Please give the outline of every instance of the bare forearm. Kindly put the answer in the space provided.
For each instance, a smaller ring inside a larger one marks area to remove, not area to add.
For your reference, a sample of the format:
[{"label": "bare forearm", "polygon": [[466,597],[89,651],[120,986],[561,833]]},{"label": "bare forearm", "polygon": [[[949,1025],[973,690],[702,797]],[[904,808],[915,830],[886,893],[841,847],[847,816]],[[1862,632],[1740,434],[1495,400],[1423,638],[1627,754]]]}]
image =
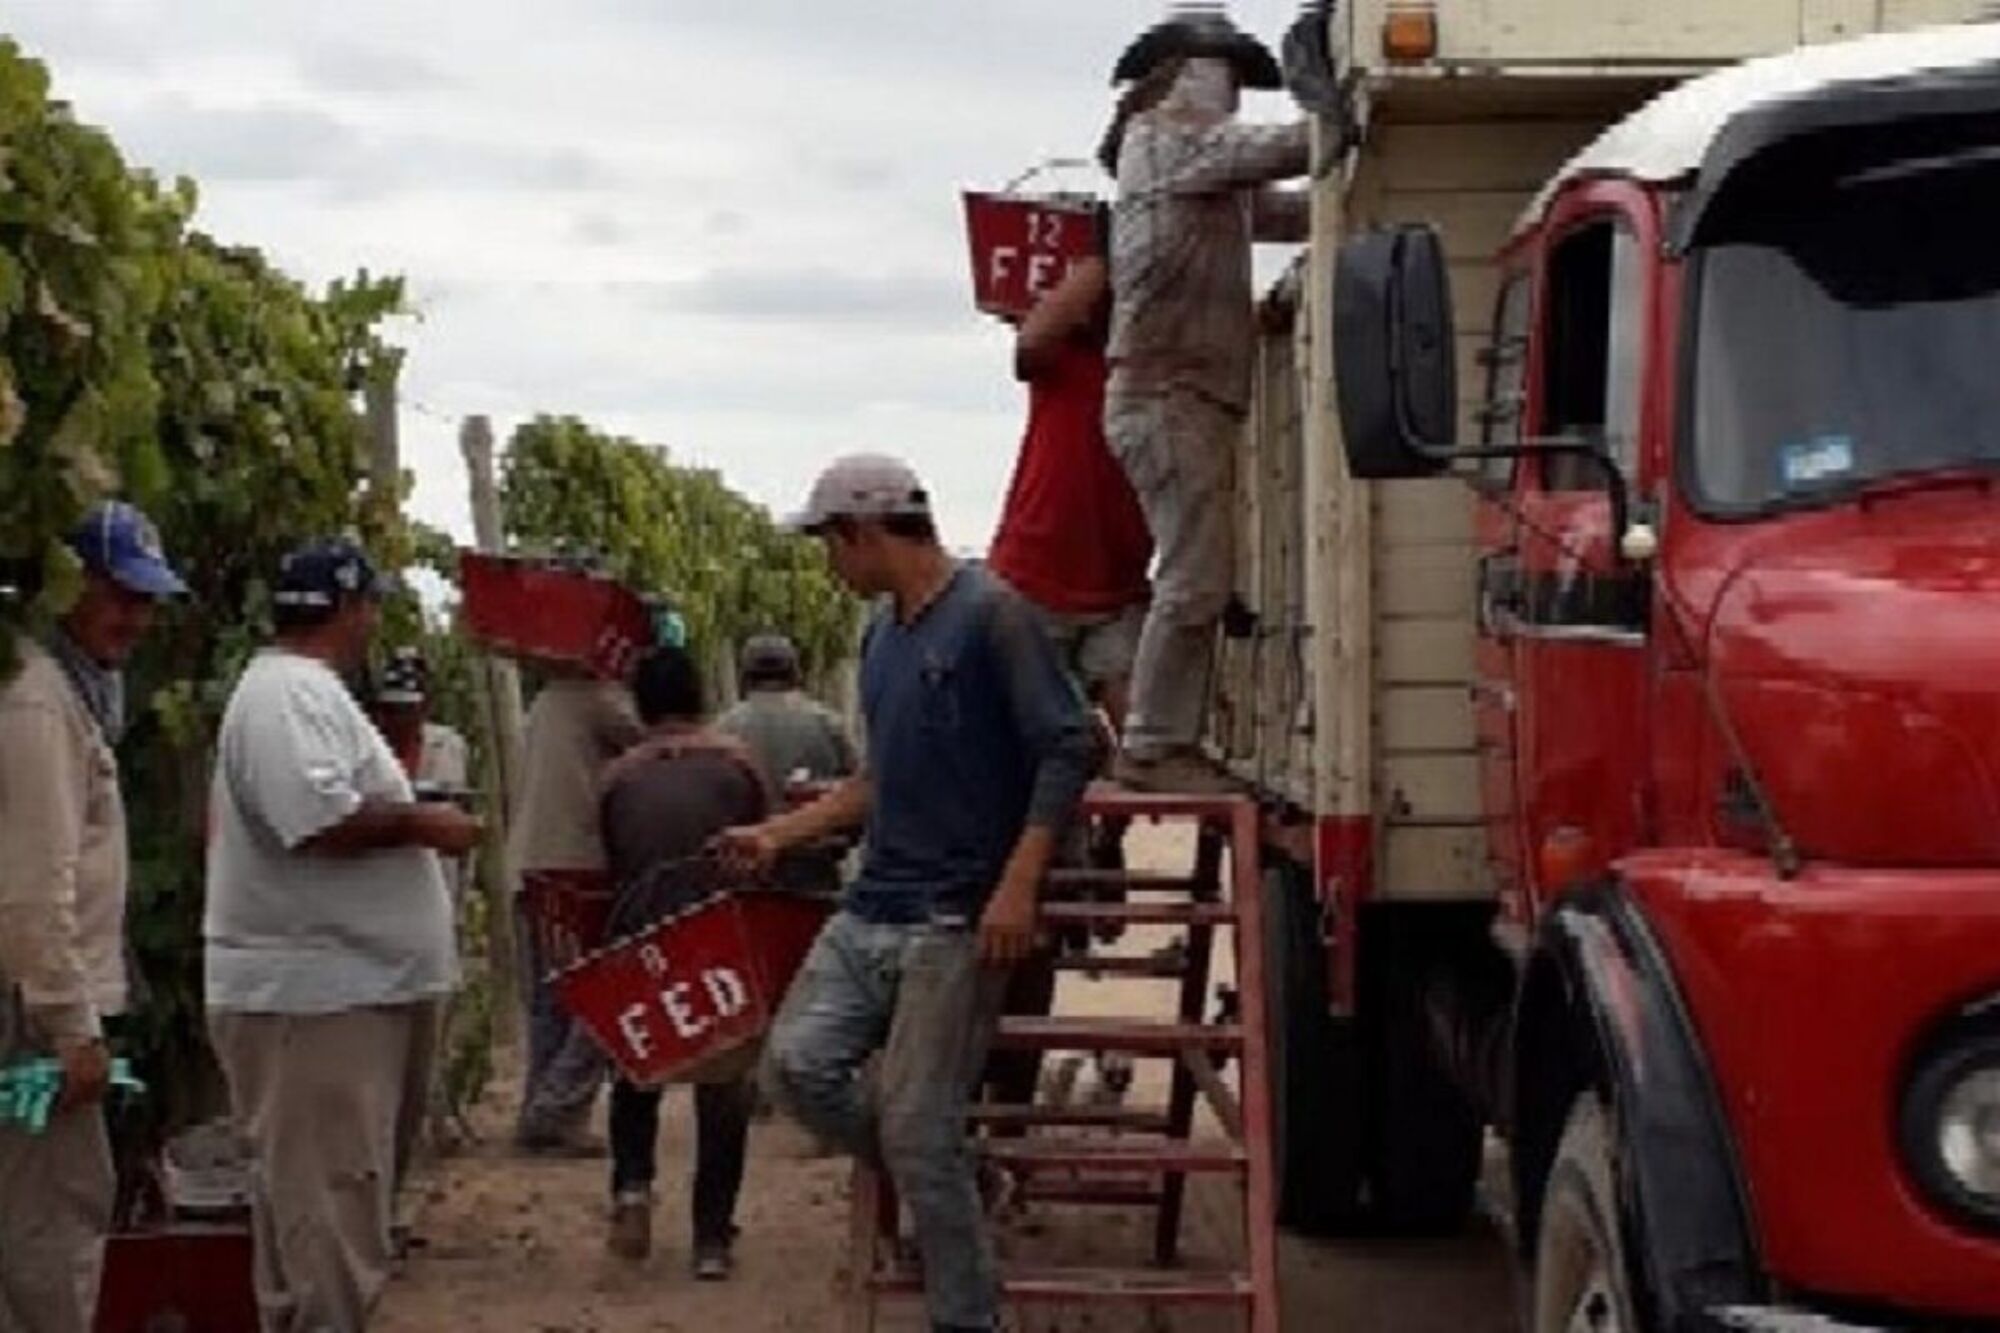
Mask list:
[{"label": "bare forearm", "polygon": [[1017,892],[1039,895],[1039,890],[1053,864],[1057,847],[1056,830],[1044,825],[1032,824],[1025,828],[1012,850],[1003,874],[1002,883]]},{"label": "bare forearm", "polygon": [[367,801],[353,814],[301,844],[299,850],[308,854],[328,856],[357,856],[376,851],[429,845],[422,805],[414,803]]},{"label": "bare forearm", "polygon": [[861,825],[867,817],[871,801],[871,785],[865,773],[843,779],[828,792],[809,804],[775,818],[766,826],[781,848],[802,846]]}]

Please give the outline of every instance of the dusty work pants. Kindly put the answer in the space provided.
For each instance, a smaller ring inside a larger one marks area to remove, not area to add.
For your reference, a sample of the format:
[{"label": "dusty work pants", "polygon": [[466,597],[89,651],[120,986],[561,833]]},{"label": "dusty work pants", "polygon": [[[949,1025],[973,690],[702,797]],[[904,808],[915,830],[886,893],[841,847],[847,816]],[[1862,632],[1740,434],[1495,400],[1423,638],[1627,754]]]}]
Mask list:
[{"label": "dusty work pants", "polygon": [[1235,443],[1243,421],[1239,414],[1205,396],[1183,388],[1136,389],[1114,378],[1107,396],[1105,424],[1109,446],[1131,480],[1159,553],[1152,601],[1139,642],[1124,740],[1127,752],[1146,761],[1197,746],[1201,738],[1209,689],[1215,624],[1228,602],[1232,582],[1233,476]]},{"label": "dusty work pants", "polygon": [[[767,1073],[775,1099],[810,1129],[855,1155],[882,1162],[914,1219],[931,1322],[967,1329],[991,1329],[998,1318],[998,1285],[968,1138],[967,1105],[993,1031],[1007,974],[980,966],[974,932],[960,926],[872,924],[842,911],[822,930],[781,1009],[767,1045]],[[863,1087],[863,1066],[880,1051],[873,1090]]]},{"label": "dusty work pants", "polygon": [[516,1134],[523,1143],[560,1139],[576,1134],[585,1124],[609,1070],[602,1050],[582,1025],[560,1005],[546,979],[554,966],[538,944],[538,933],[521,899],[516,896],[517,926],[523,973],[523,992],[526,1010],[527,1057]]},{"label": "dusty work pants", "polygon": [[429,1001],[308,1015],[211,1012],[210,1035],[227,1080],[236,1128],[253,1149],[251,1192],[255,1287],[264,1333],[360,1333],[390,1271],[393,1189],[410,1143],[411,1127],[422,1123],[436,1032],[436,1003]]},{"label": "dusty work pants", "polygon": [[[11,1124],[0,1125],[0,1333],[89,1333],[93,1329],[105,1242],[114,1208],[115,1178],[102,1107],[93,1105],[57,1113],[40,1135]],[[0,983],[0,1067],[49,1053],[27,1040],[18,1007]]]}]

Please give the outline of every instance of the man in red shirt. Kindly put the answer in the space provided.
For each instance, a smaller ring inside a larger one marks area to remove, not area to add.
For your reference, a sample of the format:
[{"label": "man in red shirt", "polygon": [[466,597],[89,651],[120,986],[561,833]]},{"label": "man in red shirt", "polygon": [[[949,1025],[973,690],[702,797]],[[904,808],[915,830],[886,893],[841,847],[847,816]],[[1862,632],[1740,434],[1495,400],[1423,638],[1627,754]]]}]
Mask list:
[{"label": "man in red shirt", "polygon": [[1103,421],[1110,292],[1106,263],[1094,258],[1078,261],[1021,324],[1016,339],[1015,370],[1029,390],[1029,416],[1017,464],[987,564],[1039,611],[1066,664],[1122,730],[1133,660],[1150,597],[1147,576],[1153,553],[1152,537],[1130,481],[1107,447]]}]

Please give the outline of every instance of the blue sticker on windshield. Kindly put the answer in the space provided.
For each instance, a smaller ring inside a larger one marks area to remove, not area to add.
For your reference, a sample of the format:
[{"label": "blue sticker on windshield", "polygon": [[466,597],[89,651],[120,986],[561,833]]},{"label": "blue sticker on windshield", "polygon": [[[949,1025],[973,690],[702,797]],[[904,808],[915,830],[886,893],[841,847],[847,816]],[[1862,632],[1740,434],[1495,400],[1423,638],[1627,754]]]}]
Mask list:
[{"label": "blue sticker on windshield", "polygon": [[1782,446],[1778,455],[1781,484],[1788,490],[1810,487],[1845,477],[1854,471],[1855,455],[1852,437],[1840,434],[1824,434],[1803,443]]}]

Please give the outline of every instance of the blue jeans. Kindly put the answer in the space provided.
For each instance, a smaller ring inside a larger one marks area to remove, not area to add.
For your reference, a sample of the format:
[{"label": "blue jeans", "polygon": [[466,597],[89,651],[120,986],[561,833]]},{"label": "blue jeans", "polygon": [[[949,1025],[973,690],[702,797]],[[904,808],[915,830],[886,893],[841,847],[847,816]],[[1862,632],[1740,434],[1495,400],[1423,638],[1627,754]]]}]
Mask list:
[{"label": "blue jeans", "polygon": [[[999,1300],[993,1253],[977,1188],[967,1125],[968,1101],[992,1035],[1007,975],[980,966],[975,933],[962,926],[872,924],[843,911],[824,927],[782,1006],[767,1045],[766,1070],[774,1098],[807,1127],[853,1154],[882,1163],[914,1217],[930,1320],[936,1325],[989,1330],[997,1321]],[[872,1089],[863,1083],[864,1065],[879,1051]]]},{"label": "blue jeans", "polygon": [[516,922],[522,960],[522,978],[527,1024],[527,1058],[516,1134],[522,1141],[553,1140],[576,1134],[584,1128],[609,1068],[602,1051],[581,1023],[563,1009],[544,979],[551,965],[537,946],[537,935],[521,898],[516,896]]}]

